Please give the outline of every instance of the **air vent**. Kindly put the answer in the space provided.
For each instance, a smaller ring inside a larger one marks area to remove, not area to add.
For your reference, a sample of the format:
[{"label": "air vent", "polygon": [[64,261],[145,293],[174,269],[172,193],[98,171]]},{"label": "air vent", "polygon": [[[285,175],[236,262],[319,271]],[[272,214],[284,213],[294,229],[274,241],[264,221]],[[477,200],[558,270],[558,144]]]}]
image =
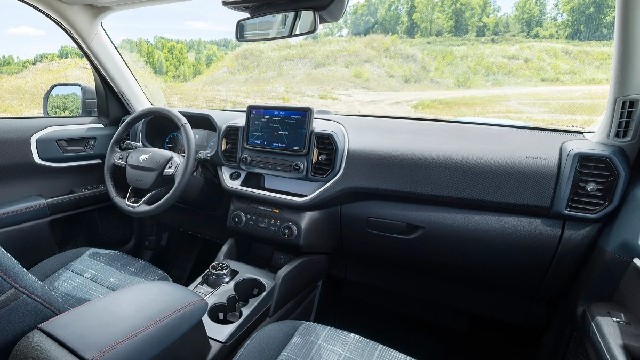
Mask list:
[{"label": "air vent", "polygon": [[311,170],[311,176],[318,177],[326,177],[333,171],[337,149],[334,139],[331,135],[325,134],[315,134],[314,139],[313,154]]},{"label": "air vent", "polygon": [[221,155],[225,163],[229,165],[236,165],[238,162],[238,153],[239,135],[240,131],[239,127],[235,126],[229,126],[225,131],[222,137],[221,146]]},{"label": "air vent", "polygon": [[581,156],[578,160],[574,176],[568,201],[566,207],[567,212],[586,214],[596,214],[605,209],[611,203],[618,179],[618,175],[613,164],[609,159],[601,157]]},{"label": "air vent", "polygon": [[619,99],[620,104],[617,121],[613,130],[613,138],[620,140],[630,140],[633,136],[637,118],[640,99],[634,98]]}]

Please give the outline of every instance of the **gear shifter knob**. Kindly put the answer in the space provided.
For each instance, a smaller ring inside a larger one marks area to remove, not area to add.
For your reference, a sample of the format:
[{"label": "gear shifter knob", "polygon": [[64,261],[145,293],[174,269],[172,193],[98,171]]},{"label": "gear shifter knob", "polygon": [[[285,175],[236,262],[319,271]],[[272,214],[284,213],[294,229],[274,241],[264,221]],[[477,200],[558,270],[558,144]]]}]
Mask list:
[{"label": "gear shifter knob", "polygon": [[212,276],[216,278],[227,277],[229,276],[231,272],[231,268],[229,264],[225,262],[213,262],[209,267],[209,271]]},{"label": "gear shifter knob", "polygon": [[213,262],[209,267],[208,271],[203,275],[203,279],[206,284],[210,287],[215,289],[221,285],[228,283],[231,279],[231,268],[229,264],[225,262]]}]

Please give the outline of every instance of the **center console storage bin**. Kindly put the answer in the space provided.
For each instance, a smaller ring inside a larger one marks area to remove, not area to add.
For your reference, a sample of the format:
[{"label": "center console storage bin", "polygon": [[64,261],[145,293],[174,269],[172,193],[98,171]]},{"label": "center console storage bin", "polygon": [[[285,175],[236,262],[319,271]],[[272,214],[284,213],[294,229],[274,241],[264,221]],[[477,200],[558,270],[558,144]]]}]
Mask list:
[{"label": "center console storage bin", "polygon": [[167,282],[150,282],[123,289],[68,311],[42,324],[23,338],[13,351],[10,360],[34,359],[53,359],[57,358],[72,359],[171,359],[178,358],[201,359],[206,358],[210,350],[210,345],[202,320],[207,310],[207,302],[200,296],[184,287]]}]

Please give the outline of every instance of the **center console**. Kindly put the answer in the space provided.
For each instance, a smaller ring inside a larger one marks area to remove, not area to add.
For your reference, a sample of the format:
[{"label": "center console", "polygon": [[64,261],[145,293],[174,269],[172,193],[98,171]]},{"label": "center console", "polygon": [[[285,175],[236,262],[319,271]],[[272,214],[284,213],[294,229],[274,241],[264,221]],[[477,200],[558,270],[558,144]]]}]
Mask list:
[{"label": "center console", "polygon": [[340,176],[346,155],[347,141],[344,130],[339,123],[314,118],[314,110],[310,108],[290,107],[249,106],[243,120],[229,123],[221,131],[219,154],[224,164],[218,168],[222,186],[232,194],[226,227],[237,237],[228,240],[206,272],[189,285],[189,289],[206,300],[208,308],[203,323],[214,350],[215,358],[228,358],[244,339],[259,327],[272,322],[289,319],[312,320],[321,281],[328,271],[328,254],[334,249],[334,240],[339,238],[340,213],[338,206],[309,211],[296,207],[276,205],[275,199],[299,202],[312,197]]},{"label": "center console", "polygon": [[293,107],[248,106],[244,120],[230,123],[223,129],[220,142],[220,155],[224,164],[220,170],[220,176],[224,187],[232,193],[295,201],[303,201],[312,197],[341,175],[344,164],[348,143],[345,129],[336,122],[314,118],[315,114],[313,108]]},{"label": "center console", "polygon": [[312,313],[309,309],[313,309],[319,292],[319,285],[328,270],[328,257],[324,255],[303,255],[290,257],[275,270],[271,268],[249,263],[246,256],[246,244],[232,238],[227,241],[208,270],[187,287],[207,302],[207,310],[202,319],[204,327],[212,345],[212,358],[217,359],[229,358],[245,339],[259,327],[272,322],[289,319],[312,321]]},{"label": "center console", "polygon": [[210,338],[222,343],[226,343],[233,339],[253,322],[268,308],[271,302],[273,287],[275,283],[275,275],[266,271],[232,260],[228,260],[224,262],[214,262],[203,276],[190,285],[189,288],[204,298],[209,305],[204,321],[205,328]]}]

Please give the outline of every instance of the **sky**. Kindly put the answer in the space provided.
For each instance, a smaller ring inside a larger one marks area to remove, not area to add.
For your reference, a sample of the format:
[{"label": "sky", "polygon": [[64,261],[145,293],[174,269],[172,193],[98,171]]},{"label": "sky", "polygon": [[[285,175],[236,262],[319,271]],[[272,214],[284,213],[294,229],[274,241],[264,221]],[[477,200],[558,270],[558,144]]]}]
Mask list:
[{"label": "sky", "polygon": [[[154,6],[115,13],[104,20],[103,25],[115,43],[125,38],[152,38],[159,35],[165,37],[186,39],[195,38],[209,39],[226,38],[233,38],[236,21],[248,15],[224,8],[219,0],[194,0],[173,4]],[[16,0],[0,0],[0,55],[14,55],[23,59],[30,58],[39,53],[55,52],[63,45],[74,45],[65,33],[40,13]],[[511,10],[516,0],[495,0],[504,13]]]}]

